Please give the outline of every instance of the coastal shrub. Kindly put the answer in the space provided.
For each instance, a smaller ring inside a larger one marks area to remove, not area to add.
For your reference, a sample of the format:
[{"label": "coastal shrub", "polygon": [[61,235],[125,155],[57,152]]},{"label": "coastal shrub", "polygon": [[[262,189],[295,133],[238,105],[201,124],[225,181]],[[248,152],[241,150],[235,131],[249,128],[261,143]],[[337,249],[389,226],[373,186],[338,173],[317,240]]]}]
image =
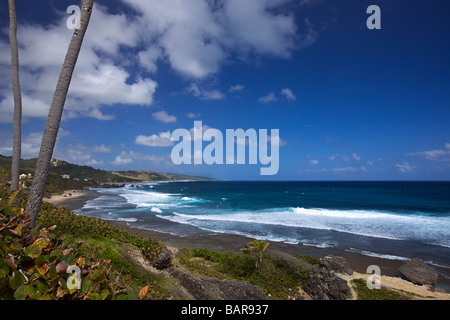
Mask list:
[{"label": "coastal shrub", "polygon": [[370,290],[367,286],[366,280],[362,279],[355,279],[351,281],[356,288],[358,296],[357,300],[410,300],[410,298],[405,295],[399,293],[395,291],[384,288]]},{"label": "coastal shrub", "polygon": [[[27,228],[28,216],[22,208],[11,208],[12,199],[16,194],[11,196],[6,193],[6,189],[0,189],[0,300],[20,299],[59,300],[78,300],[155,299],[167,298],[155,282],[136,284],[127,272],[123,272],[123,268],[115,268],[112,260],[119,256],[114,252],[106,250],[99,256],[96,248],[86,245],[81,241],[68,241],[68,237],[55,225],[36,228]],[[77,268],[76,273],[68,274],[69,267]],[[68,213],[60,208],[51,208],[61,212]],[[74,282],[79,276],[79,281]],[[108,256],[113,259],[104,258]]]},{"label": "coastal shrub", "polygon": [[319,259],[315,257],[307,255],[295,254],[293,256],[298,259],[303,261],[313,266],[319,266]]},{"label": "coastal shrub", "polygon": [[105,221],[96,218],[78,215],[65,208],[57,206],[47,202],[43,202],[39,213],[37,222],[39,226],[46,227],[53,225],[57,225],[59,230],[66,233],[76,235],[87,235],[91,237],[98,237],[111,239],[130,244],[138,248],[148,260],[152,261],[162,253],[164,249],[163,245],[159,242],[152,239],[139,237],[130,233],[124,228],[112,225]]},{"label": "coastal shrub", "polygon": [[[83,300],[90,299],[144,299],[148,296],[149,287],[141,288],[134,284],[126,277],[121,276],[118,272],[109,267],[110,261],[106,260],[97,261],[93,256],[89,257],[81,255],[76,248],[68,248],[63,246],[64,236],[59,232],[55,231],[56,225],[45,228],[35,229],[27,228],[28,216],[22,208],[11,208],[11,199],[3,194],[0,202],[0,299],[16,299],[20,300],[31,299],[47,300],[52,299],[76,299]],[[76,275],[67,272],[69,266],[77,267],[79,271],[79,286],[72,285]]]}]

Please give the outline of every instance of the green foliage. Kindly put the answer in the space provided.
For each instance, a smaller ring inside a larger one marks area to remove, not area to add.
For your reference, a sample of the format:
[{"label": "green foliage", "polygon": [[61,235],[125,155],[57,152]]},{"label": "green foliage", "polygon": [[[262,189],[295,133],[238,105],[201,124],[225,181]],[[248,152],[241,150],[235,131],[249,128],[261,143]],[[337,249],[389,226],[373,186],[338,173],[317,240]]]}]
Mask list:
[{"label": "green foliage", "polygon": [[410,300],[410,298],[405,295],[399,293],[395,291],[384,288],[376,289],[369,289],[365,280],[363,279],[355,279],[351,281],[355,286],[358,294],[358,300]]},{"label": "green foliage", "polygon": [[[143,299],[154,298],[158,293],[154,285],[139,286],[132,281],[130,276],[112,268],[110,259],[101,259],[83,248],[83,243],[78,243],[74,246],[68,248],[66,238],[56,224],[36,229],[27,228],[28,216],[22,208],[11,208],[10,204],[13,197],[5,193],[4,188],[0,195],[0,299],[64,300],[68,299],[81,300]],[[69,212],[52,206],[50,212],[41,211],[47,223],[51,221],[50,214],[60,218],[66,223],[71,223],[61,217]],[[80,282],[80,287],[71,285],[76,274],[67,274],[68,266],[78,267]],[[91,232],[97,231],[107,233],[113,231],[102,225],[89,226]],[[146,252],[148,243],[126,237],[119,232],[119,237],[127,238],[131,242],[136,241]],[[73,228],[84,226],[81,222],[74,220]],[[154,256],[147,251],[147,255]]]},{"label": "green foliage", "polygon": [[300,260],[301,260],[313,266],[319,266],[319,259],[315,257],[307,255],[295,254],[293,256]]},{"label": "green foliage", "polygon": [[256,250],[257,256],[255,267],[258,268],[259,265],[262,261],[264,251],[266,250],[270,243],[266,243],[261,240],[253,240],[247,244],[247,246],[242,249],[245,253],[252,254],[254,250],[255,252]]},{"label": "green foliage", "polygon": [[57,225],[59,230],[66,233],[77,235],[83,234],[92,237],[99,237],[111,239],[130,244],[138,248],[144,255],[150,261],[154,260],[158,255],[162,253],[164,249],[161,243],[154,240],[140,237],[130,234],[125,228],[114,226],[102,220],[85,216],[80,216],[64,208],[61,208],[49,203],[44,202],[41,207],[37,222],[40,226],[47,227],[53,225]]}]

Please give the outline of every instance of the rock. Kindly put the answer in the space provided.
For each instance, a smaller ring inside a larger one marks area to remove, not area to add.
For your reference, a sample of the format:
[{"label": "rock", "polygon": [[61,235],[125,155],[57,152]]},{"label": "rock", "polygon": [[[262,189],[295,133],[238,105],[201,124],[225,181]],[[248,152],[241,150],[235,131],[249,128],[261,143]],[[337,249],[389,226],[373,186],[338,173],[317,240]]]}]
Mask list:
[{"label": "rock", "polygon": [[407,262],[399,268],[399,271],[410,281],[416,284],[423,285],[432,285],[436,283],[438,278],[437,272],[430,266],[426,264],[420,259],[414,259]]},{"label": "rock", "polygon": [[301,260],[296,258],[293,256],[278,250],[273,249],[269,249],[268,253],[272,259],[284,262],[291,266],[296,268],[300,268],[304,270],[310,270],[314,267],[313,266]]},{"label": "rock", "polygon": [[55,268],[58,275],[63,275],[67,273],[67,268],[69,267],[67,263],[64,261],[62,261],[58,263]]},{"label": "rock", "polygon": [[184,287],[195,299],[200,300],[267,300],[263,290],[260,287],[243,280],[223,280],[208,278],[197,279],[182,271],[171,267],[169,270],[170,275],[176,278],[180,281],[180,285]]},{"label": "rock", "polygon": [[156,259],[152,261],[151,265],[155,268],[159,270],[166,269],[172,266],[172,260],[174,256],[174,254],[167,248],[165,248],[165,249]]},{"label": "rock", "polygon": [[304,289],[306,293],[308,293],[313,300],[345,300],[351,297],[351,293],[346,281],[342,279],[337,276],[332,272],[324,268],[314,268],[310,273],[308,278]]},{"label": "rock", "polygon": [[335,273],[339,273],[348,275],[352,275],[353,274],[353,270],[345,259],[345,258],[338,256],[329,255],[323,257],[319,259],[319,266],[328,270]]}]

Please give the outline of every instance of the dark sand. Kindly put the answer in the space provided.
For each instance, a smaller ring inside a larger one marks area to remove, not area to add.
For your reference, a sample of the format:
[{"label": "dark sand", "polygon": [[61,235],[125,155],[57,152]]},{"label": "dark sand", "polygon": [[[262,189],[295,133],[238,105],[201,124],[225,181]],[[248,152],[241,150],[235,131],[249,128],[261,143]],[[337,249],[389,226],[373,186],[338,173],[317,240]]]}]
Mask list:
[{"label": "dark sand", "polygon": [[[225,252],[226,251],[237,252],[253,239],[244,236],[227,234],[203,235],[196,235],[183,237],[155,231],[129,227],[126,222],[114,221],[107,221],[110,223],[117,226],[123,227],[131,233],[135,234],[144,238],[150,238],[163,242],[167,247],[176,248],[192,248],[196,247]],[[319,258],[326,255],[335,255],[344,257],[348,262],[354,271],[361,273],[367,273],[367,268],[372,265],[376,265],[380,267],[382,275],[397,277],[403,277],[397,269],[406,262],[404,261],[387,259],[362,255],[360,254],[332,248],[321,248],[305,246],[300,244],[288,244],[280,242],[270,242],[269,248],[278,250],[290,254],[300,254],[313,256]],[[59,204],[71,210],[76,210],[82,208],[86,202],[99,196],[100,194],[93,190],[89,190],[82,196],[65,200]],[[440,275],[437,286],[450,290],[450,279],[447,279]],[[448,270],[441,270],[435,267],[439,274],[448,274]]]}]

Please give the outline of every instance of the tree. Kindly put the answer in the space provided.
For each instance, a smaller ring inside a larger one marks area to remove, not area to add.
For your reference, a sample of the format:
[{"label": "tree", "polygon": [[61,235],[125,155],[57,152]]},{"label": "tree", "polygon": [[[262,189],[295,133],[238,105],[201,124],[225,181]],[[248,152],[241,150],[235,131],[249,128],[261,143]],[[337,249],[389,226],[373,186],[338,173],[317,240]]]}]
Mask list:
[{"label": "tree", "polygon": [[50,164],[61,120],[66,99],[73,73],[81,48],[84,37],[88,27],[95,0],[82,0],[79,28],[76,28],[73,34],[64,62],[58,81],[52,103],[50,108],[38,158],[34,177],[27,202],[26,211],[29,215],[31,222],[30,227],[34,227],[36,222],[37,216],[41,206],[49,171]]},{"label": "tree", "polygon": [[244,251],[249,253],[250,255],[254,249],[255,250],[257,254],[257,256],[255,268],[258,268],[262,261],[264,251],[266,250],[270,243],[266,243],[261,240],[254,240],[250,242],[249,242],[247,246]]},{"label": "tree", "polygon": [[[20,161],[21,155],[21,129],[22,107],[21,91],[19,77],[19,60],[17,38],[17,25],[15,0],[8,0],[10,21],[9,34],[11,53],[11,74],[14,104],[13,133],[13,147],[11,171],[11,191],[13,192],[19,189]],[[18,198],[16,197],[12,203],[13,208],[18,206]]]}]

